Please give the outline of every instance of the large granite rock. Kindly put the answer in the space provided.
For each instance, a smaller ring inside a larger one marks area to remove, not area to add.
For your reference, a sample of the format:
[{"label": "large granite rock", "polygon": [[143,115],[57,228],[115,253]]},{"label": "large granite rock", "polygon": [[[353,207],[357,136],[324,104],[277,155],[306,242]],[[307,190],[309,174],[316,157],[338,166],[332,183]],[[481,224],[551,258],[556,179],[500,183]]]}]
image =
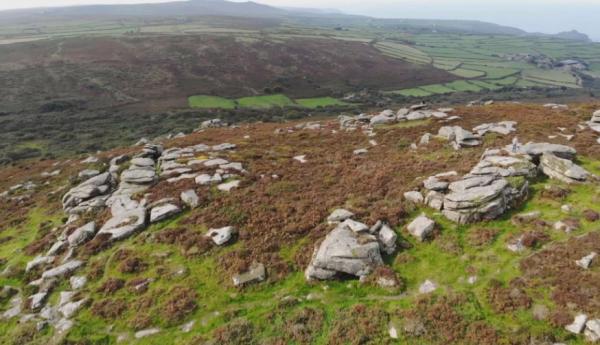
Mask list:
[{"label": "large granite rock", "polygon": [[596,132],[600,132],[600,110],[598,110],[594,112],[591,119],[588,123],[589,127],[594,131]]},{"label": "large granite rock", "polygon": [[96,236],[103,234],[110,234],[110,240],[119,240],[128,237],[134,233],[146,227],[147,221],[146,223],[147,214],[146,209],[140,206],[139,208],[121,213],[112,218],[104,224]]},{"label": "large granite rock", "polygon": [[544,153],[540,160],[540,166],[544,174],[550,177],[564,182],[569,184],[586,182],[586,181],[590,175],[586,170],[569,160],[558,157],[551,153]]},{"label": "large granite rock", "polygon": [[476,136],[472,133],[458,126],[445,126],[440,128],[438,132],[438,136],[447,140],[452,143],[455,148],[470,147],[481,145],[481,141],[480,137]]},{"label": "large granite rock", "polygon": [[503,135],[507,135],[511,133],[516,131],[515,125],[516,127],[517,122],[513,121],[503,121],[496,123],[489,123],[483,124],[473,128],[473,132],[477,133],[479,136],[483,136],[488,133],[495,133]]},{"label": "large granite rock", "polygon": [[380,252],[380,247],[376,237],[367,233],[357,233],[343,224],[340,224],[329,233],[314,253],[310,264],[306,270],[305,275],[307,279],[331,279],[338,273],[342,273],[352,275],[359,277],[368,275],[378,266],[382,265],[383,261]]},{"label": "large granite rock", "polygon": [[[105,172],[89,179],[68,191],[62,198],[63,209],[68,213],[82,213],[91,209],[96,205],[93,203],[88,203],[88,205],[80,207],[86,202],[100,196],[108,194],[112,188],[114,183],[112,176],[109,172]],[[100,205],[104,205],[103,200]]]},{"label": "large granite rock", "polygon": [[80,245],[93,238],[96,232],[96,225],[94,221],[92,221],[77,229],[70,234],[67,238],[70,247],[76,247]]},{"label": "large granite rock", "polygon": [[526,144],[521,144],[517,143],[509,145],[505,147],[505,151],[513,153],[517,153],[526,154],[530,156],[536,160],[540,158],[544,153],[549,153],[553,154],[558,157],[571,160],[575,159],[576,151],[574,148],[567,146],[558,144],[544,143],[534,143],[530,142]]},{"label": "large granite rock", "polygon": [[61,265],[44,272],[43,271],[42,278],[47,279],[57,277],[61,277],[69,274],[75,271],[75,270],[83,265],[83,261],[77,260],[71,260]]},{"label": "large granite rock", "polygon": [[413,220],[407,227],[410,234],[422,242],[429,238],[435,228],[435,222],[424,215],[421,215]]}]

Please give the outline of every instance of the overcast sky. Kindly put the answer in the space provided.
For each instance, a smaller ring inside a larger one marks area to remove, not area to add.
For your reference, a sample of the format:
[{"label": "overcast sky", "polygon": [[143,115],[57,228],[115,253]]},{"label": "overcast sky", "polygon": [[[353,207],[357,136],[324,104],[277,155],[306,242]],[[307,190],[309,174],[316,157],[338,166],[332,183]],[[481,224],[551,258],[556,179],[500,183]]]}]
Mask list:
[{"label": "overcast sky", "polygon": [[[517,27],[534,32],[554,33],[574,29],[587,33],[595,39],[600,41],[600,0],[326,0],[254,0],[258,2],[278,6],[310,7],[317,8],[335,8],[350,14],[361,14],[379,17],[413,18],[456,19],[470,19],[488,21]],[[102,3],[134,3],[165,2],[165,0],[24,0],[14,1],[0,0],[0,9],[50,6],[79,5]]]}]

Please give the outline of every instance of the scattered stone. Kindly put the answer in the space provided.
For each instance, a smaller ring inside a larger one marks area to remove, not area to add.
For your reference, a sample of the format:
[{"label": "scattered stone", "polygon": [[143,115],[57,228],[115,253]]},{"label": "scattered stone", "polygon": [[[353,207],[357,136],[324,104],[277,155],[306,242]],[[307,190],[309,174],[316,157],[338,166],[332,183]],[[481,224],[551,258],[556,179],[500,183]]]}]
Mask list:
[{"label": "scattered stone", "polygon": [[29,304],[30,309],[35,312],[35,311],[39,311],[42,308],[49,293],[48,291],[42,291],[32,295],[28,298]]},{"label": "scattered stone", "polygon": [[82,288],[86,285],[87,281],[87,278],[84,276],[74,276],[70,277],[70,285],[73,290],[78,290]]},{"label": "scattered stone", "polygon": [[301,155],[293,157],[293,159],[301,163],[305,163],[307,162],[306,157],[306,155]]},{"label": "scattered stone", "polygon": [[429,280],[427,280],[419,286],[419,293],[422,294],[427,294],[432,292],[436,290],[437,289],[437,285],[433,282]]},{"label": "scattered stone", "polygon": [[567,220],[558,221],[554,223],[553,228],[558,231],[563,231],[566,233],[570,233],[579,229],[580,228],[580,224],[577,220],[573,219],[565,219]]},{"label": "scattered stone", "polygon": [[544,174],[550,177],[564,182],[569,184],[585,182],[590,175],[587,171],[569,160],[561,158],[550,153],[544,153],[541,158],[540,162],[540,166]]},{"label": "scattered stone", "polygon": [[413,220],[407,227],[409,233],[422,242],[426,240],[432,233],[435,227],[435,222],[424,215],[421,215]]},{"label": "scattered stone", "polygon": [[140,339],[143,338],[157,334],[161,331],[159,328],[151,328],[149,329],[141,330],[135,333],[134,336],[136,339]]},{"label": "scattered stone", "polygon": [[345,219],[341,224],[341,226],[345,227],[355,232],[356,233],[366,232],[370,229],[367,225],[357,221],[355,221],[351,219]]},{"label": "scattered stone", "polygon": [[233,189],[238,188],[240,185],[241,181],[237,180],[233,180],[235,181],[232,181],[220,184],[217,187],[218,190],[226,192],[230,192]]},{"label": "scattered stone", "polygon": [[430,191],[425,198],[425,204],[429,206],[431,208],[437,210],[442,210],[443,206],[444,198],[444,194],[441,193],[436,191]]},{"label": "scattered stone", "polygon": [[491,123],[483,124],[473,128],[473,132],[476,132],[479,136],[483,136],[488,133],[495,133],[503,135],[507,135],[511,133],[516,131],[515,127],[517,123],[514,121],[503,121],[496,123]]},{"label": "scattered stone", "polygon": [[561,206],[561,212],[567,214],[571,214],[573,212],[573,208],[572,205],[568,204],[566,204]]},{"label": "scattered stone", "polygon": [[332,224],[341,222],[346,220],[354,216],[354,213],[344,209],[336,209],[328,216],[327,220],[329,224]]},{"label": "scattered stone", "polygon": [[44,272],[43,271],[42,278],[47,279],[55,277],[65,276],[71,273],[84,264],[79,260],[71,260],[61,265]]},{"label": "scattered stone", "polygon": [[236,287],[244,286],[251,283],[264,281],[266,278],[266,270],[263,264],[259,263],[254,263],[250,268],[248,272],[237,274],[232,277],[233,282]]},{"label": "scattered stone", "polygon": [[519,253],[525,250],[525,247],[523,243],[523,236],[520,236],[515,239],[507,244],[507,249],[511,251],[512,252]]},{"label": "scattered stone", "polygon": [[590,266],[592,262],[596,257],[598,254],[595,252],[593,252],[588,255],[583,257],[580,259],[575,261],[576,264],[580,267],[584,269],[588,269]]},{"label": "scattered stone", "polygon": [[233,236],[237,233],[237,228],[230,226],[216,229],[211,229],[207,232],[206,236],[212,239],[215,244],[220,246],[225,244],[231,240]]},{"label": "scattered stone", "polygon": [[96,225],[94,221],[92,221],[77,229],[70,234],[67,239],[70,247],[76,247],[84,243],[93,238],[96,232]]},{"label": "scattered stone", "polygon": [[163,204],[165,205],[157,206],[152,208],[150,214],[150,223],[155,223],[164,220],[182,212],[179,206],[172,204]]},{"label": "scattered stone", "polygon": [[37,257],[27,263],[25,271],[28,272],[31,270],[40,266],[47,265],[53,263],[56,257],[54,256],[37,256]]},{"label": "scattered stone", "polygon": [[565,328],[568,331],[575,334],[580,334],[583,330],[586,324],[588,318],[587,315],[583,314],[578,314],[575,318],[572,324],[567,325]]},{"label": "scattered stone", "polygon": [[360,149],[357,149],[353,151],[353,154],[356,155],[363,155],[368,153],[368,150],[364,148]]},{"label": "scattered stone", "polygon": [[438,136],[443,138],[456,145],[456,148],[471,147],[477,146],[481,144],[481,139],[477,136],[461,127],[457,126],[446,126],[439,129]]},{"label": "scattered stone", "polygon": [[184,324],[180,327],[180,330],[185,333],[190,333],[193,328],[195,324],[196,321],[194,320],[192,320]]},{"label": "scattered stone", "polygon": [[192,189],[189,190],[183,191],[180,196],[182,202],[190,208],[193,209],[199,206],[199,198],[195,191]]},{"label": "scattered stone", "polygon": [[397,240],[397,234],[387,224],[383,224],[379,230],[378,234],[378,238],[380,245],[382,251],[389,255],[393,254],[396,250]]},{"label": "scattered stone", "polygon": [[201,129],[216,128],[225,127],[228,125],[220,119],[216,118],[215,119],[207,120],[202,122],[200,126]]},{"label": "scattered stone", "polygon": [[423,203],[424,199],[423,195],[418,191],[410,191],[404,193],[404,198],[409,201],[415,204],[419,204]]},{"label": "scattered stone", "polygon": [[376,267],[382,265],[383,261],[381,257],[379,244],[374,236],[367,233],[357,233],[342,224],[340,224],[328,234],[318,247],[315,248],[311,262],[305,272],[306,280],[317,279],[332,279],[338,272],[353,275],[358,277],[365,276],[372,272]]},{"label": "scattered stone", "polygon": [[593,343],[598,342],[600,339],[600,319],[593,319],[587,321],[586,326],[584,333],[588,342]]},{"label": "scattered stone", "polygon": [[111,236],[110,240],[120,240],[125,238],[142,229],[146,226],[146,209],[140,206],[139,208],[121,213],[115,216],[105,223],[96,236],[103,234],[110,234]]}]

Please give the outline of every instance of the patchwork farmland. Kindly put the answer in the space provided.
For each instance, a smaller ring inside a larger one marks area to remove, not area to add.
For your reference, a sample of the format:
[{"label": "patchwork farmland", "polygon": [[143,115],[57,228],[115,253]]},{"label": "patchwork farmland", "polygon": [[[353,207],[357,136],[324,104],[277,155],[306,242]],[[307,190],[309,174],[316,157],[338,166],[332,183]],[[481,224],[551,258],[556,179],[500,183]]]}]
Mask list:
[{"label": "patchwork farmland", "polygon": [[581,82],[577,74],[568,69],[558,69],[544,68],[510,57],[517,55],[545,56],[555,60],[579,59],[590,63],[589,68],[584,73],[593,77],[599,74],[600,68],[598,61],[600,54],[600,46],[582,42],[573,42],[555,38],[476,35],[454,35],[446,34],[419,34],[378,41],[372,45],[386,55],[415,64],[428,65],[444,70],[465,80],[458,82],[435,84],[395,90],[388,93],[412,97],[420,97],[466,91],[477,92],[484,90],[494,91],[505,87],[528,88],[534,87],[543,88],[565,87],[570,88],[582,88]]}]

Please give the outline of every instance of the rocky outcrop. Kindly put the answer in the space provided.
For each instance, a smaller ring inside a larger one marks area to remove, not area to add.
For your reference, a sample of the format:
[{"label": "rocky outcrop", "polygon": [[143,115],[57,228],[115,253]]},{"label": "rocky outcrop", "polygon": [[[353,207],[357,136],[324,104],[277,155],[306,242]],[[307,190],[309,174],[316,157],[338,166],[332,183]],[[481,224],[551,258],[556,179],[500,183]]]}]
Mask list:
[{"label": "rocky outcrop", "polygon": [[422,242],[429,238],[435,228],[435,222],[424,215],[421,215],[413,220],[407,227],[410,234]]},{"label": "rocky outcrop", "polygon": [[96,209],[104,208],[107,196],[111,191],[114,186],[114,181],[111,174],[109,172],[105,172],[89,179],[68,191],[62,198],[63,209],[69,214],[81,214]]},{"label": "rocky outcrop", "polygon": [[600,132],[600,110],[598,110],[594,112],[589,122],[588,123],[589,128],[596,132]]},{"label": "rocky outcrop", "polygon": [[383,263],[380,251],[380,247],[377,237],[365,231],[355,232],[345,223],[340,223],[336,228],[332,230],[315,250],[310,264],[305,273],[306,279],[330,279],[340,273],[348,274],[358,277],[366,276]]},{"label": "rocky outcrop", "polygon": [[473,132],[477,133],[477,135],[482,136],[486,135],[488,133],[495,133],[503,135],[507,135],[511,133],[516,131],[516,127],[517,122],[513,121],[503,121],[496,123],[489,123],[483,124],[473,128]]},{"label": "rocky outcrop", "polygon": [[590,173],[578,165],[567,159],[560,158],[551,153],[544,153],[540,160],[540,166],[544,174],[550,177],[564,182],[570,184],[586,182],[590,176]]},{"label": "rocky outcrop", "polygon": [[466,147],[472,147],[481,145],[481,141],[480,137],[475,135],[459,126],[445,126],[440,128],[437,136],[449,141],[455,149],[458,149]]}]

